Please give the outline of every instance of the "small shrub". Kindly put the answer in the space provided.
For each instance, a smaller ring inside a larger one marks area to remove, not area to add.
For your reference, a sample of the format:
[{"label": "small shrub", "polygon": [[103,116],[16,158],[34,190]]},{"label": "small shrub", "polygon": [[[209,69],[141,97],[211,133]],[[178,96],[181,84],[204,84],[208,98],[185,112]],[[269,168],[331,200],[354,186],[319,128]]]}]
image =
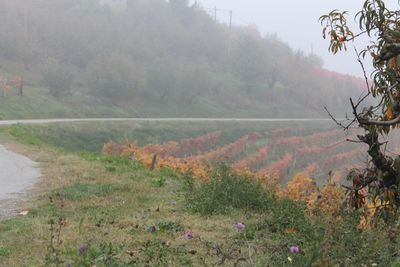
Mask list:
[{"label": "small shrub", "polygon": [[271,207],[271,212],[269,217],[267,215],[266,222],[271,232],[275,232],[282,233],[286,230],[290,228],[297,229],[302,229],[309,228],[309,221],[306,215],[306,208],[305,204],[287,199],[283,199],[276,202],[274,206]]},{"label": "small shrub", "polygon": [[213,173],[211,181],[205,183],[197,184],[188,176],[185,182],[185,189],[187,190],[186,199],[188,208],[193,211],[203,214],[226,213],[233,209],[247,209],[255,211],[259,211],[267,209],[270,205],[274,205],[274,201],[273,193],[266,190],[257,182],[248,177],[239,175],[224,165]]},{"label": "small shrub", "polygon": [[57,97],[65,93],[69,93],[71,89],[73,82],[73,78],[71,73],[66,69],[60,65],[54,64],[45,69],[42,74],[43,81],[45,85],[49,90],[49,92],[52,96]]},{"label": "small shrub", "polygon": [[11,253],[11,249],[10,249],[6,247],[1,247],[0,245],[0,257],[6,257],[10,255]]},{"label": "small shrub", "polygon": [[153,179],[152,182],[153,186],[157,187],[161,187],[165,186],[167,180],[166,179],[164,176],[161,176],[161,177]]},{"label": "small shrub", "polygon": [[174,233],[181,232],[184,230],[182,226],[181,226],[177,223],[170,221],[159,222],[157,229],[158,227],[159,231],[170,233]]},{"label": "small shrub", "polygon": [[257,231],[256,227],[252,225],[248,225],[245,229],[243,233],[240,234],[241,237],[247,240],[254,240],[256,239]]}]

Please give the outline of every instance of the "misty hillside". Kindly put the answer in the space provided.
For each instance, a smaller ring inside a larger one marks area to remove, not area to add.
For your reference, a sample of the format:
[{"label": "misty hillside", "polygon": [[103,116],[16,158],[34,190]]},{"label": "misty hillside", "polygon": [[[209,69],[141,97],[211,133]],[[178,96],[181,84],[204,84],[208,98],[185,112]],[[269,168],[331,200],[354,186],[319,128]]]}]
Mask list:
[{"label": "misty hillside", "polygon": [[0,75],[9,82],[18,75],[24,78],[24,97],[17,97],[12,93],[0,99],[0,116],[4,118],[17,117],[90,116],[170,116],[305,117],[327,117],[322,106],[327,105],[333,112],[347,110],[347,100],[350,95],[359,95],[361,85],[358,79],[323,70],[321,60],[316,56],[294,51],[274,35],[262,36],[255,27],[235,27],[215,22],[201,7],[188,5],[186,0],[130,0],[127,7],[111,6],[95,0],[14,0],[0,2]]}]

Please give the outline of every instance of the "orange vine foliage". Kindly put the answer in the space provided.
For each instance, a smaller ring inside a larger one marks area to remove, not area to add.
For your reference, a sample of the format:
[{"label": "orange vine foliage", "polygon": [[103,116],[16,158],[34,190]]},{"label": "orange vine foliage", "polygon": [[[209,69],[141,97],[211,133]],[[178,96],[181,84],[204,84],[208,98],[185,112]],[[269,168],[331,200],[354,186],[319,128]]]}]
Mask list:
[{"label": "orange vine foliage", "polygon": [[217,131],[215,132],[192,138],[187,138],[183,139],[179,142],[172,141],[159,144],[149,144],[143,147],[141,150],[149,154],[156,154],[161,157],[170,156],[175,156],[184,155],[184,156],[196,154],[204,152],[214,147],[219,138],[221,134],[221,131]]},{"label": "orange vine foliage", "polygon": [[189,159],[205,162],[220,162],[226,159],[233,158],[237,155],[244,151],[246,147],[249,140],[249,135],[245,135],[239,139],[234,142],[222,147],[204,154],[194,157],[193,157]]},{"label": "orange vine foliage", "polygon": [[293,156],[291,153],[287,153],[278,161],[273,164],[266,167],[258,171],[256,175],[262,177],[267,177],[276,176],[280,177],[283,173],[283,172],[289,168],[292,162]]},{"label": "orange vine foliage", "polygon": [[[190,172],[197,178],[205,180],[209,179],[209,168],[205,165],[199,162],[188,159],[176,158],[171,156],[167,156],[163,157],[159,156],[157,159],[156,169],[157,168],[167,167],[182,173]],[[104,145],[103,149],[103,153],[111,155],[116,155],[127,156],[133,160],[137,160],[141,162],[146,168],[150,168],[152,164],[154,154],[148,152],[148,147],[140,148],[134,143],[119,145],[115,143],[111,142]]]},{"label": "orange vine foliage", "polygon": [[334,165],[339,164],[357,156],[363,152],[359,149],[355,149],[350,151],[342,153],[341,153],[334,155],[327,159],[326,160],[324,163],[325,166],[330,166]]},{"label": "orange vine foliage", "polygon": [[156,154],[159,156],[163,157],[169,155],[174,155],[178,153],[180,149],[179,144],[179,143],[171,141],[172,142],[168,142],[161,144],[149,144],[140,149],[142,150],[141,151],[148,154]]},{"label": "orange vine foliage", "polygon": [[249,170],[256,166],[261,164],[266,160],[269,150],[269,146],[263,146],[255,153],[241,160],[236,162],[233,167],[236,171]]},{"label": "orange vine foliage", "polygon": [[332,176],[331,179],[331,180],[333,183],[337,183],[343,179],[343,172],[340,170],[336,171],[335,171]]},{"label": "orange vine foliage", "polygon": [[307,201],[310,195],[317,190],[317,186],[311,177],[316,171],[318,167],[315,162],[307,167],[304,171],[297,173],[292,180],[288,182],[286,191],[283,193],[286,197],[292,200],[299,201]]},{"label": "orange vine foliage", "polygon": [[325,153],[343,143],[345,141],[340,141],[324,146],[304,146],[297,149],[297,156],[303,156],[311,154],[316,154]]},{"label": "orange vine foliage", "polygon": [[271,136],[275,138],[278,137],[286,136],[287,135],[293,132],[292,128],[276,128],[278,129],[274,129],[270,131]]},{"label": "orange vine foliage", "polygon": [[183,139],[180,141],[179,147],[180,147],[179,153],[185,156],[202,153],[214,147],[216,144],[222,132],[221,131],[217,131],[212,133],[193,138],[189,138]]},{"label": "orange vine foliage", "polygon": [[390,120],[394,119],[395,115],[394,117],[394,113],[393,110],[391,106],[388,106],[386,111],[385,116],[386,120]]},{"label": "orange vine foliage", "polygon": [[185,139],[180,142],[168,142],[161,144],[150,144],[143,147],[139,147],[134,143],[128,143],[120,145],[113,142],[110,142],[104,145],[103,150],[105,154],[126,156],[143,163],[145,167],[149,168],[151,167],[154,155],[157,155],[157,163],[156,168],[167,167],[180,172],[192,172],[194,176],[203,179],[208,179],[209,168],[207,163],[220,161],[221,159],[231,157],[242,152],[249,141],[254,142],[259,138],[259,134],[251,134],[243,137],[230,144],[207,153],[192,157],[180,158],[172,156],[181,153],[188,153],[189,150],[193,149],[198,151],[203,150],[205,145],[209,146],[216,142],[221,133],[220,131],[200,137],[191,139]]},{"label": "orange vine foliage", "polygon": [[277,145],[283,145],[281,146],[290,145],[297,145],[299,144],[310,143],[310,142],[314,143],[320,140],[324,140],[330,138],[338,137],[342,135],[340,131],[328,131],[326,132],[320,132],[305,136],[294,136],[283,138],[277,140]]},{"label": "orange vine foliage", "polygon": [[[365,229],[370,228],[373,224],[374,220],[379,212],[384,210],[389,213],[393,215],[396,213],[395,202],[395,193],[392,189],[388,189],[386,188],[382,195],[382,199],[369,200],[364,206],[364,216],[362,217],[358,226],[359,229]],[[365,192],[362,193],[366,194]]]},{"label": "orange vine foliage", "polygon": [[328,215],[338,217],[340,215],[345,197],[345,191],[334,183],[331,182],[324,186],[321,192],[315,191],[310,195],[307,201],[307,207],[310,214],[312,214],[317,211],[321,212]]},{"label": "orange vine foliage", "polygon": [[[103,150],[104,154],[124,156],[139,161],[148,169],[152,166],[154,155],[157,155],[157,161],[156,168],[167,167],[179,172],[190,172],[197,178],[201,180],[209,180],[210,166],[226,159],[237,159],[243,156],[248,148],[254,149],[256,143],[261,136],[255,132],[244,136],[231,143],[219,148],[214,148],[222,132],[215,132],[197,137],[184,139],[178,142],[167,142],[160,144],[150,144],[140,148],[135,142],[119,144],[111,142],[104,145]],[[275,190],[277,196],[307,203],[309,213],[313,214],[317,211],[334,216],[339,214],[345,197],[344,190],[335,185],[343,176],[341,171],[334,172],[328,184],[320,190],[312,178],[318,168],[317,162],[312,163],[304,170],[295,174],[292,180],[288,182],[285,188],[279,184],[279,179],[289,171],[293,163],[293,154],[287,153],[273,163],[261,169],[256,173],[252,173],[250,169],[256,169],[263,166],[270,153],[270,145],[264,145],[254,153],[235,162],[232,166],[238,173],[253,177],[266,186]],[[328,145],[319,145],[307,146],[307,142],[313,143],[317,140],[321,141],[325,140],[329,141],[340,134],[336,131],[331,131],[300,137],[285,137],[277,140],[276,145],[302,145],[297,151],[297,156],[299,160],[306,155],[325,153],[342,142],[334,142]],[[360,153],[359,149],[332,155],[325,160],[325,156],[316,160],[324,166],[342,164]],[[369,217],[373,217],[377,209],[390,202],[390,193],[388,199],[379,206],[375,205],[373,214]],[[366,216],[364,226],[370,224],[370,219]],[[355,165],[345,165],[350,168]]]}]

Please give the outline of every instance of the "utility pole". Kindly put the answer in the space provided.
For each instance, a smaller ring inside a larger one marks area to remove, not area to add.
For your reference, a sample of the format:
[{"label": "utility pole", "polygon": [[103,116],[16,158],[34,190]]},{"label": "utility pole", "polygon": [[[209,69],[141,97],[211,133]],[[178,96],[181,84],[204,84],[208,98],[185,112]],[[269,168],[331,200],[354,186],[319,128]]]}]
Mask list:
[{"label": "utility pole", "polygon": [[229,59],[231,55],[232,39],[232,29],[233,15],[233,11],[231,10],[229,10],[230,19],[229,24],[229,35],[228,52],[228,57]]},{"label": "utility pole", "polygon": [[233,15],[233,11],[231,10],[229,10],[230,17],[229,26],[230,31],[232,31],[232,25]]},{"label": "utility pole", "polygon": [[228,56],[229,58],[231,54],[232,41],[233,23],[233,10],[219,9],[215,6],[214,8],[208,8],[204,10],[207,10],[208,12],[212,12],[212,15],[214,19],[216,26],[218,23],[218,12],[221,12],[225,14],[227,13],[229,16],[229,21],[228,25],[229,29],[228,52],[227,50]]}]

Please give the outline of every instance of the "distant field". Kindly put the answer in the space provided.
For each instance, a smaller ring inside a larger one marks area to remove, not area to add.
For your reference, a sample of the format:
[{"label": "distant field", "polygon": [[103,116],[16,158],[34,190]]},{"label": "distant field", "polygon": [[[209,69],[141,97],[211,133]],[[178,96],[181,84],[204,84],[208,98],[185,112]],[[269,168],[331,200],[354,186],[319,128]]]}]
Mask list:
[{"label": "distant field", "polygon": [[239,123],[229,122],[142,122],[138,123],[126,122],[85,122],[83,123],[70,123],[27,126],[18,125],[11,127],[12,134],[21,138],[29,137],[28,142],[41,142],[55,146],[71,152],[85,152],[100,153],[105,143],[112,142],[116,144],[135,143],[149,154],[156,154],[160,157],[173,157],[177,160],[195,159],[216,166],[222,162],[227,163],[238,170],[248,170],[261,175],[277,174],[282,182],[286,181],[299,172],[312,169],[311,175],[320,181],[327,181],[330,171],[333,179],[341,179],[349,169],[360,166],[365,160],[365,152],[362,145],[345,142],[347,138],[355,138],[353,134],[346,133],[336,128],[332,122],[243,122]]}]

